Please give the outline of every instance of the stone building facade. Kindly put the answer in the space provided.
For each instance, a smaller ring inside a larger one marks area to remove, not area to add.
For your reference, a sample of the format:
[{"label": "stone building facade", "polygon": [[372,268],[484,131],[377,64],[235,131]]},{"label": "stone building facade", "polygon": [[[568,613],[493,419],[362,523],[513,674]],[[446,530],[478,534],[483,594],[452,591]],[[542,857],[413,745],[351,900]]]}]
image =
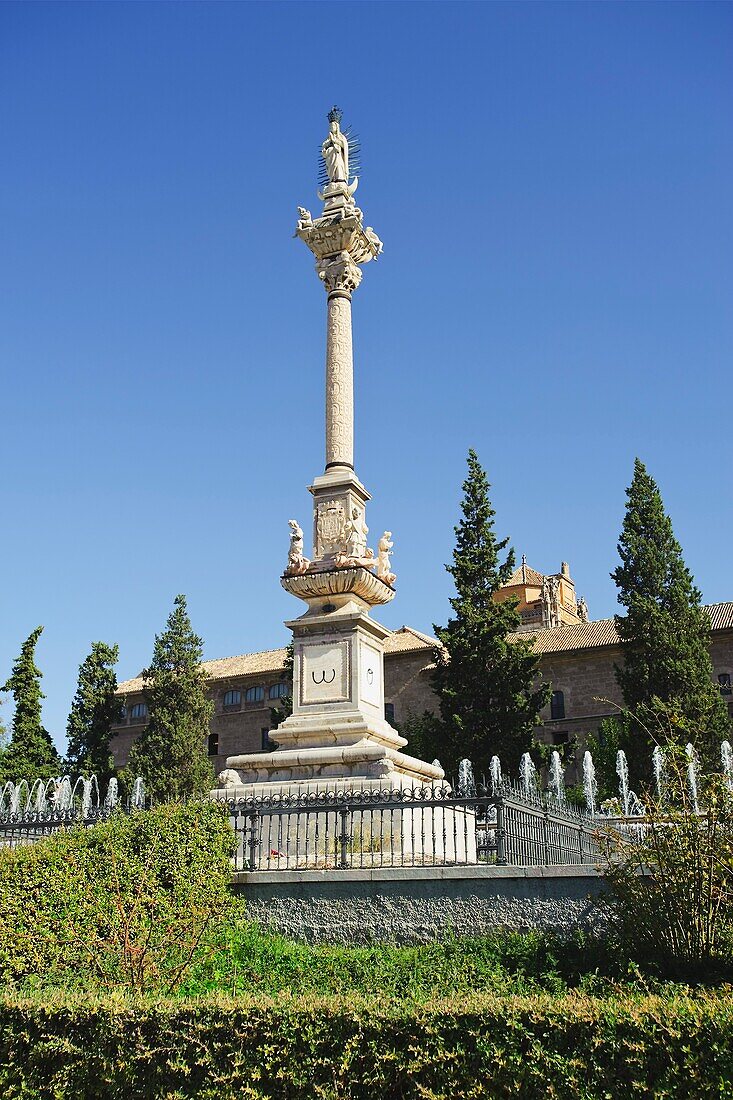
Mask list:
[{"label": "stone building facade", "polygon": [[[568,619],[558,626],[535,628],[532,632],[543,679],[551,684],[553,694],[536,731],[538,740],[563,749],[570,769],[589,733],[595,732],[602,718],[613,714],[622,701],[613,666],[622,662],[620,643],[612,619],[593,621],[571,620],[574,595],[568,571],[555,575],[560,585],[569,582],[562,595]],[[209,754],[217,773],[223,769],[228,756],[271,749],[271,711],[291,688],[285,679],[286,649],[279,649],[204,662],[215,709],[209,739]],[[392,633],[385,642],[385,718],[398,726],[410,716],[439,709],[429,681],[436,639],[406,626]],[[708,606],[711,624],[711,657],[715,679],[733,716],[733,601]],[[147,713],[140,677],[120,684],[118,692],[125,702],[125,720],[114,728],[111,747],[118,768],[126,763],[131,745],[146,723]],[[509,594],[520,595],[517,589],[524,586],[524,609],[540,600],[543,576],[527,566],[523,579],[510,578]],[[528,631],[524,621],[514,638],[526,640]]]}]

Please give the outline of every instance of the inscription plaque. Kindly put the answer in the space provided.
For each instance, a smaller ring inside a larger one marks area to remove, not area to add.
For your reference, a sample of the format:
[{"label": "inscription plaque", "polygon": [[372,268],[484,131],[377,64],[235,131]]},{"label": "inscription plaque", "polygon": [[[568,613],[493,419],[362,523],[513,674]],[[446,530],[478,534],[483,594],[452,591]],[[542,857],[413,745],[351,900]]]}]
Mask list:
[{"label": "inscription plaque", "polygon": [[300,668],[300,705],[311,705],[320,703],[345,701],[349,699],[349,643],[345,641],[337,642],[307,644],[302,646]]}]

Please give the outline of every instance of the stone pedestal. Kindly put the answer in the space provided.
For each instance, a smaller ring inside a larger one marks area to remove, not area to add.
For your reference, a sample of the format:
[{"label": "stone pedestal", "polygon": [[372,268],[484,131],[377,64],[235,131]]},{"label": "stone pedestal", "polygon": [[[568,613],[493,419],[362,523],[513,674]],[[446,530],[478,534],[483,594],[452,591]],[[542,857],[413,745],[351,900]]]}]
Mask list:
[{"label": "stone pedestal", "polygon": [[273,752],[235,756],[227,759],[227,768],[238,773],[243,784],[286,783],[306,790],[311,783],[323,787],[324,781],[388,787],[431,783],[443,778],[442,769],[401,752],[407,741],[384,720],[383,652],[388,630],[368,616],[370,606],[390,602],[395,591],[362,565],[351,568],[329,568],[281,578],[284,588],[309,603],[306,614],[285,624],[293,630],[294,648],[293,714],[270,735],[279,747]]}]

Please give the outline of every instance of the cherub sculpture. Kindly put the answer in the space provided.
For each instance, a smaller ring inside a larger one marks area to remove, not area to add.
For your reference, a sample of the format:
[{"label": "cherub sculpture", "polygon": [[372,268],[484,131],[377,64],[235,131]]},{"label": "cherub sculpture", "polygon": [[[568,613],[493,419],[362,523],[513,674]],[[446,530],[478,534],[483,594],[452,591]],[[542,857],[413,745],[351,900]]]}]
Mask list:
[{"label": "cherub sculpture", "polygon": [[376,571],[378,577],[390,586],[394,584],[397,576],[391,570],[391,553],[393,546],[391,539],[392,531],[385,531],[378,544],[377,564]]},{"label": "cherub sculpture", "polygon": [[241,782],[238,772],[232,769],[226,769],[217,775],[221,787],[233,787],[239,785]]},{"label": "cherub sculpture", "polygon": [[305,208],[298,206],[297,208],[299,217],[296,228],[296,235],[303,230],[312,228],[313,222],[310,211]]},{"label": "cherub sculpture", "polygon": [[296,520],[292,519],[288,521],[290,528],[290,545],[286,573],[292,575],[298,575],[306,572],[310,563],[309,559],[305,558],[303,554],[303,532]]}]

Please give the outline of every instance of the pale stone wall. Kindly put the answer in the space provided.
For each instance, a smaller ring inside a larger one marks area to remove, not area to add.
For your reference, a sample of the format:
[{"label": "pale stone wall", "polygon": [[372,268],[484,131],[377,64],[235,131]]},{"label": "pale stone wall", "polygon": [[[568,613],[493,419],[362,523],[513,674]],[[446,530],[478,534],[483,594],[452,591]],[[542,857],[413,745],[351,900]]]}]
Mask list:
[{"label": "pale stone wall", "polygon": [[425,710],[438,711],[438,702],[431,688],[430,679],[431,656],[428,650],[385,657],[385,703],[394,705],[394,720],[398,725],[411,715],[422,715]]},{"label": "pale stone wall", "polygon": [[367,944],[373,942],[421,943],[452,935],[481,935],[497,929],[527,930],[540,929],[567,934],[577,928],[603,927],[604,916],[596,902],[603,890],[603,880],[592,866],[519,868],[462,866],[357,871],[237,873],[233,889],[247,900],[247,916],[289,937],[313,943]]}]

